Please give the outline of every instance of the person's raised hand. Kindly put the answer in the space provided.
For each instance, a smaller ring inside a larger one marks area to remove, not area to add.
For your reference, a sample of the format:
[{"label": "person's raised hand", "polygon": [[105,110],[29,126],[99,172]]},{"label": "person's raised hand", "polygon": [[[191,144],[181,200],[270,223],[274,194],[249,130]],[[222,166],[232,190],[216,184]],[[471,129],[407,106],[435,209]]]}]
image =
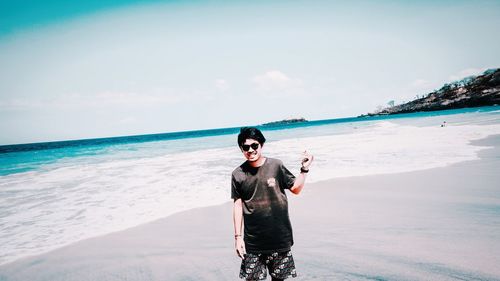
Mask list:
[{"label": "person's raised hand", "polygon": [[314,156],[308,153],[306,152],[308,151],[304,151],[303,153],[302,162],[302,166],[303,168],[308,170],[314,158]]}]

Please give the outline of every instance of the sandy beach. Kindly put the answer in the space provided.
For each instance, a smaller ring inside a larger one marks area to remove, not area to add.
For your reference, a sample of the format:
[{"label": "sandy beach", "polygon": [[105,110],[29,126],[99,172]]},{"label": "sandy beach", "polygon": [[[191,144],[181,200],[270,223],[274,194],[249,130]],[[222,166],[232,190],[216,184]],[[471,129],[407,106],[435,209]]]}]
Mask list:
[{"label": "sandy beach", "polygon": [[[239,281],[242,260],[236,252],[235,237],[246,236],[248,252],[292,250],[293,260],[272,254],[267,263],[272,272],[296,276],[287,280],[417,281],[478,280],[500,280],[500,43],[500,36],[491,36],[500,26],[500,1],[180,1],[25,1],[3,0],[0,9],[0,281]],[[247,229],[234,230],[232,197],[246,200],[243,210]],[[261,276],[261,265],[244,255],[243,273]]]},{"label": "sandy beach", "polygon": [[[289,205],[295,240],[293,249],[298,275],[297,280],[500,280],[500,210],[500,135],[473,142],[474,145],[492,147],[479,153],[480,160],[463,162],[445,167],[405,173],[341,178],[306,185],[299,197],[289,193]],[[232,203],[217,206],[193,209],[133,228],[86,240],[37,256],[22,259],[0,267],[0,280],[238,280],[240,261],[233,250]]]}]

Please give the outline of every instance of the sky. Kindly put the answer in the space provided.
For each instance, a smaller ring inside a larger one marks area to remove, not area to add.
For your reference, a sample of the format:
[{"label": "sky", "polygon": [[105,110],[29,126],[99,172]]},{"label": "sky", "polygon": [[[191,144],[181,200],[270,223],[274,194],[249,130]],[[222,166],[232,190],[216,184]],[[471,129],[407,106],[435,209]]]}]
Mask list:
[{"label": "sky", "polygon": [[313,120],[349,117],[371,112],[393,100],[398,104],[438,89],[445,83],[480,73],[487,69],[500,67],[500,1],[185,1],[56,1],[1,0],[0,8],[0,145],[168,132],[253,125],[289,118],[302,117]]}]

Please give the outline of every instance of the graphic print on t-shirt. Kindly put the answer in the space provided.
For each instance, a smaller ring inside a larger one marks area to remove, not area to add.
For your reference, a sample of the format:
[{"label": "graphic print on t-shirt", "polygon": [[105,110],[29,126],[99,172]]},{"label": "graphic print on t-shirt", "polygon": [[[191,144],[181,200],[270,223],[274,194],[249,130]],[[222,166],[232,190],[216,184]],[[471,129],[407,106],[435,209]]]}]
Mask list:
[{"label": "graphic print on t-shirt", "polygon": [[276,182],[275,178],[269,178],[267,181],[268,187],[270,187],[274,188],[276,186]]}]

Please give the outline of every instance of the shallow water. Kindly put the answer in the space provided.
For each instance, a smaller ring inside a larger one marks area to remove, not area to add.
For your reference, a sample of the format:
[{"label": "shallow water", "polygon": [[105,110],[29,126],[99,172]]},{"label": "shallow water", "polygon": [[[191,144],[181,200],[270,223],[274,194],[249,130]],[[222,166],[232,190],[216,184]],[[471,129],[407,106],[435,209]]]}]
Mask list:
[{"label": "shallow water", "polygon": [[[0,176],[0,242],[2,246],[0,264],[25,256],[43,252],[87,238],[131,227],[188,209],[227,202],[230,197],[229,181],[231,171],[244,160],[236,144],[236,134],[230,134],[170,140],[83,147],[68,147],[61,149],[26,151],[17,156],[9,155],[10,167],[23,166],[24,159],[31,158],[41,159],[26,164],[25,171],[15,169]],[[395,173],[433,168],[478,158],[478,152],[485,147],[471,145],[470,141],[500,133],[500,110],[491,109],[486,111],[468,110],[445,115],[430,113],[415,115],[411,118],[387,117],[376,120],[334,123],[322,123],[312,126],[301,126],[263,131],[268,140],[263,149],[267,156],[280,158],[292,172],[298,171],[302,151],[307,150],[316,156],[308,182],[312,182],[340,177]],[[444,118],[447,122],[447,127],[439,127]]]}]

